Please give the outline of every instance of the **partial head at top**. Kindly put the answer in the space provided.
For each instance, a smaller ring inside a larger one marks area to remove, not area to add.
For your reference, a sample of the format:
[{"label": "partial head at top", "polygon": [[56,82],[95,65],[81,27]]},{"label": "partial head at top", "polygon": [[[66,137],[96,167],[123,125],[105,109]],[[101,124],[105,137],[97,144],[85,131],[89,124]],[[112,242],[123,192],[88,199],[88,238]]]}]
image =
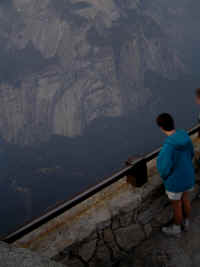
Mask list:
[{"label": "partial head at top", "polygon": [[163,113],[159,115],[156,120],[157,124],[160,128],[166,135],[170,135],[174,133],[175,131],[175,125],[173,117],[169,114],[167,113]]},{"label": "partial head at top", "polygon": [[200,88],[197,88],[195,92],[196,98],[197,105],[198,104],[200,104]]}]

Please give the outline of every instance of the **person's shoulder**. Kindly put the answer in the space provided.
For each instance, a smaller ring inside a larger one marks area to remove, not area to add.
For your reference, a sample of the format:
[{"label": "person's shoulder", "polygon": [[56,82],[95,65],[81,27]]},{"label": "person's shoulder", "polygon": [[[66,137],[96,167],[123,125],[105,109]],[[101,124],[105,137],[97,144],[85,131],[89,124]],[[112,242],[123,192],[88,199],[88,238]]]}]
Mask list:
[{"label": "person's shoulder", "polygon": [[190,138],[190,137],[187,131],[183,129],[180,129],[176,130],[176,132],[177,136],[181,136],[186,138]]},{"label": "person's shoulder", "polygon": [[187,131],[184,129],[177,129],[176,132],[178,133],[187,134],[188,135]]}]

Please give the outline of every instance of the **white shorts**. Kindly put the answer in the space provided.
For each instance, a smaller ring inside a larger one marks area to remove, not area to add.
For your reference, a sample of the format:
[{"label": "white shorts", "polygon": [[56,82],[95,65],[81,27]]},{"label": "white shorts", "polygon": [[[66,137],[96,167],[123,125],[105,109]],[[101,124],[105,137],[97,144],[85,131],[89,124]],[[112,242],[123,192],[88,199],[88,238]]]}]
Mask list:
[{"label": "white shorts", "polygon": [[[181,200],[182,196],[184,192],[177,193],[166,191],[166,193],[169,199],[172,200]],[[194,188],[192,188],[188,190],[185,192],[189,192],[193,191]]]}]

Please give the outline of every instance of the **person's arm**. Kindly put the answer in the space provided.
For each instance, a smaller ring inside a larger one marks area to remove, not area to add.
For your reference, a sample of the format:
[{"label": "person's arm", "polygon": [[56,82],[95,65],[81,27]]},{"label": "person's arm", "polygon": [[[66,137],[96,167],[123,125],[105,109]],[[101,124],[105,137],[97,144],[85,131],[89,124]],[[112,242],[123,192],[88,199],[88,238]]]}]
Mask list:
[{"label": "person's arm", "polygon": [[161,150],[161,152],[159,154],[157,161],[157,168],[159,172],[162,179],[167,180],[168,176],[170,175],[172,171],[174,166],[173,153],[173,147],[171,145],[167,144],[165,144]]}]

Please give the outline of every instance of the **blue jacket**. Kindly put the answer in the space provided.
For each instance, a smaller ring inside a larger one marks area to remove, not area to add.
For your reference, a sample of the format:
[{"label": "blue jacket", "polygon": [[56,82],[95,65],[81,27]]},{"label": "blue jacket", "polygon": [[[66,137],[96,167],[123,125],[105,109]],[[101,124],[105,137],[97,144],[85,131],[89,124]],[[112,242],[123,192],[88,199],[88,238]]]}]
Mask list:
[{"label": "blue jacket", "polygon": [[166,138],[165,142],[158,157],[157,162],[157,167],[161,177],[163,180],[166,190],[170,192],[182,192],[186,191],[194,186],[195,182],[195,178],[194,169],[193,165],[192,160],[194,156],[194,151],[192,142],[190,138],[187,133],[183,130],[177,130],[174,134]]}]

